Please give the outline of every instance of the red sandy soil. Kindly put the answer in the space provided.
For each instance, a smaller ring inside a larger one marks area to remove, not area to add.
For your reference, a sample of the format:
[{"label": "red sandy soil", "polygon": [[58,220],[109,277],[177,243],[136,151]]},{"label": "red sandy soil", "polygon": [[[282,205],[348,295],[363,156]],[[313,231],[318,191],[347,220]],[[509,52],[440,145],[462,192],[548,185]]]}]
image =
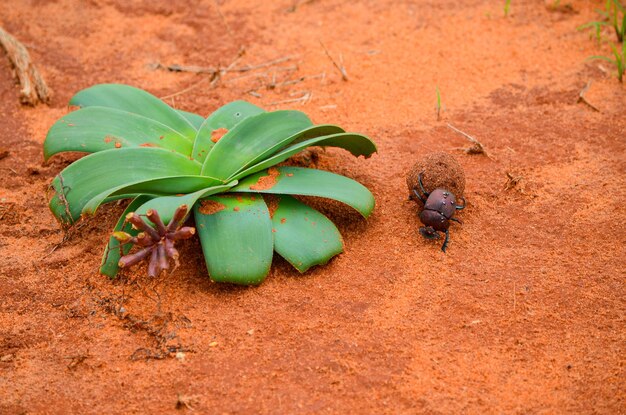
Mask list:
[{"label": "red sandy soil", "polygon": [[[572,11],[550,11],[542,0],[513,0],[509,18],[503,17],[503,0],[303,1],[294,9],[292,0],[269,2],[195,0],[186,3],[167,0],[7,0],[0,2],[0,25],[24,42],[55,94],[51,106],[22,107],[8,61],[0,53],[0,146],[10,152],[0,164],[0,413],[165,413],[194,411],[207,413],[626,413],[625,167],[626,91],[607,63],[585,58],[609,52],[575,27],[598,17],[593,9],[604,1],[571,1]],[[109,205],[65,235],[47,208],[46,188],[54,176],[76,157],[58,156],[44,165],[41,145],[50,126],[66,112],[69,98],[83,87],[106,82],[123,82],[149,90],[175,107],[207,115],[223,103],[242,98],[269,109],[292,108],[306,111],[316,123],[335,123],[373,137],[380,153],[365,161],[340,150],[319,151],[319,167],[357,179],[374,191],[378,206],[368,222],[341,204],[318,203],[340,227],[347,252],[302,276],[279,257],[263,285],[251,288],[218,285],[208,279],[197,239],[180,243],[183,264],[174,274],[149,281],[140,268],[113,282],[97,274],[101,251],[123,206]],[[467,174],[467,209],[459,214],[465,225],[454,225],[447,255],[439,251],[441,241],[425,241],[418,233],[417,205],[408,201],[404,175],[419,156],[441,150],[456,153]],[[255,65],[288,56],[290,60],[246,73],[228,73],[212,84],[208,76],[155,69],[153,63],[227,67],[243,46],[246,53],[235,66]],[[447,122],[479,139],[492,156],[468,155],[458,149],[471,143],[447,127]],[[338,62],[341,54],[348,77],[346,82],[325,53],[320,40]],[[579,91],[591,81],[586,97],[599,111],[577,102]],[[436,86],[440,88],[443,108],[440,121],[435,114]],[[522,180],[506,191],[506,172]],[[270,87],[274,83],[306,77],[303,82]],[[302,96],[311,93],[309,101],[276,103]]]}]

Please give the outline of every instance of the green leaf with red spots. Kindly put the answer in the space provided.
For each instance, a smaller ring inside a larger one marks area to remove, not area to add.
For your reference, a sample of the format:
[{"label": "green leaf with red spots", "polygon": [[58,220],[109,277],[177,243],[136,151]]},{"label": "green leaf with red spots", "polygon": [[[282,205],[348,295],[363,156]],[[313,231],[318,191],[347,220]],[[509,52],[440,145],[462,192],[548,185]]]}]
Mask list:
[{"label": "green leaf with red spots", "polygon": [[371,192],[363,185],[349,178],[322,170],[284,166],[282,167],[273,167],[268,170],[244,178],[230,191],[237,192],[243,192],[313,196],[333,199],[345,203],[360,212],[364,217],[368,217],[374,209],[375,201]]},{"label": "green leaf with red spots", "polygon": [[325,264],[333,257],[343,251],[343,244],[341,236],[336,226],[328,218],[318,211],[290,196],[280,196],[277,208],[274,213],[272,219],[274,239],[274,250],[302,273],[306,272],[312,266]]},{"label": "green leaf with red spots", "polygon": [[288,147],[282,151],[236,174],[232,179],[239,179],[268,168],[286,160],[310,146],[322,146],[337,147],[345,149],[349,151],[355,156],[364,156],[367,158],[377,151],[375,144],[367,137],[359,134],[349,133],[340,133],[308,139]]},{"label": "green leaf with red spots", "polygon": [[170,176],[138,181],[133,183],[126,183],[119,186],[108,189],[93,197],[83,208],[82,214],[94,214],[98,207],[106,200],[118,196],[132,194],[146,194],[164,196],[168,195],[187,194],[199,191],[199,190],[223,184],[221,181],[211,177],[194,175],[188,175],[186,176]]},{"label": "green leaf with red spots", "polygon": [[207,175],[225,180],[255,161],[261,154],[265,154],[272,149],[279,150],[278,144],[287,145],[289,137],[297,138],[296,134],[307,129],[313,125],[309,118],[303,113],[298,111],[275,111],[250,116],[230,129],[213,147],[204,161],[201,175]]},{"label": "green leaf with red spots", "polygon": [[143,90],[128,85],[118,84],[99,84],[83,90],[74,95],[70,101],[70,105],[74,105],[84,107],[96,106],[113,108],[147,117],[166,125],[192,141],[195,137],[197,130],[192,124],[187,117],[171,107],[155,96]]},{"label": "green leaf with red spots", "polygon": [[124,185],[141,181],[171,176],[190,175],[198,175],[200,168],[200,164],[172,151],[158,148],[146,148],[137,147],[133,148],[107,150],[91,154],[78,160],[67,167],[53,180],[52,187],[55,193],[50,202],[50,207],[54,215],[63,223],[67,225],[74,223],[80,216],[84,207],[91,199],[108,190]]},{"label": "green leaf with red spots", "polygon": [[262,197],[251,195],[228,195],[224,196],[213,196],[202,200],[195,206],[194,211],[197,232],[201,243],[208,272],[211,278],[215,281],[247,285],[256,285],[261,283],[269,273],[273,254],[273,247],[272,224],[267,206]]},{"label": "green leaf with red spots", "polygon": [[201,163],[203,163],[208,154],[215,144],[224,134],[241,122],[249,117],[265,112],[265,111],[257,106],[245,101],[235,101],[221,107],[210,115],[202,124],[199,128],[194,143],[192,157]]},{"label": "green leaf with red spots", "polygon": [[158,147],[173,150],[183,155],[190,156],[192,148],[192,144],[190,140],[168,126],[157,121],[143,116],[112,108],[94,107],[85,108],[69,113],[54,124],[49,131],[44,142],[44,156],[46,160],[55,154],[66,151],[75,151],[91,153],[118,148],[141,147]]}]

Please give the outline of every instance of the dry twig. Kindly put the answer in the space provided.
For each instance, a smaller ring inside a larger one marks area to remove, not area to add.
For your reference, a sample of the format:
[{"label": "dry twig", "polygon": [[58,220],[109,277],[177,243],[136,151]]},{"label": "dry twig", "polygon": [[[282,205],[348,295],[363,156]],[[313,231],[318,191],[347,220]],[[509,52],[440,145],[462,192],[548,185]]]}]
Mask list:
[{"label": "dry twig", "polygon": [[[199,81],[184,89],[175,93],[161,97],[161,99],[166,99],[178,96],[188,92],[209,81],[212,87],[218,82],[228,73],[238,72],[242,73],[273,66],[291,60],[295,56],[286,56],[256,65],[248,65],[236,68],[235,65],[245,53],[245,49],[241,48],[238,53],[237,57],[225,68],[215,68],[190,65],[190,66],[174,64],[170,65],[165,65],[158,63],[153,65],[153,69],[163,69],[175,72],[188,72],[200,74],[209,74],[209,77],[204,77]],[[289,71],[294,70],[294,66],[282,69],[280,67],[276,70],[285,70]],[[243,75],[232,80],[240,79],[250,75]],[[262,74],[257,76],[262,77],[266,75]]]},{"label": "dry twig", "polygon": [[182,90],[172,94],[161,97],[159,99],[166,99],[175,97],[181,95],[194,89],[205,82],[210,81],[210,85],[213,86],[227,73],[232,70],[234,66],[245,53],[245,48],[241,48],[235,58],[228,67],[212,72],[211,76],[202,78],[201,80]]},{"label": "dry twig", "polygon": [[193,405],[197,403],[198,397],[197,395],[187,396],[179,394],[177,394],[177,398],[176,409],[181,409],[185,408],[190,410],[194,410]]},{"label": "dry twig", "polygon": [[330,59],[334,66],[338,69],[341,74],[343,82],[344,81],[348,81],[348,77],[347,72],[344,66],[343,65],[343,61],[342,56],[340,53],[340,58],[341,64],[337,63],[333,57],[330,54],[328,50],[322,42],[320,40],[320,44],[324,50],[326,55]]},{"label": "dry twig", "polygon": [[218,73],[219,69],[212,67],[205,67],[193,65],[182,65],[176,64],[164,65],[159,62],[150,65],[151,69],[162,69],[167,70],[171,72],[187,72],[201,74],[205,73],[210,74]]},{"label": "dry twig", "polygon": [[0,44],[5,50],[10,61],[14,67],[20,84],[22,88],[20,92],[22,103],[34,106],[39,102],[48,103],[51,97],[51,91],[46,84],[36,67],[31,61],[30,56],[26,47],[0,26]]},{"label": "dry twig", "polygon": [[89,351],[88,350],[86,354],[80,354],[78,355],[65,357],[65,359],[69,360],[71,361],[67,364],[67,368],[71,370],[75,369],[75,368],[89,358],[92,357],[89,353]]},{"label": "dry twig", "polygon": [[587,83],[579,93],[579,98],[578,96],[577,104],[581,102],[585,104],[593,110],[597,112],[600,112],[600,110],[589,102],[585,97],[585,94],[589,89],[591,85],[591,81],[588,81]]},{"label": "dry twig", "polygon": [[[514,188],[519,185],[524,178],[522,175],[516,176],[515,176],[509,172],[506,172],[507,177],[507,181],[504,186],[502,190],[509,190]],[[523,188],[519,190],[523,193]]]},{"label": "dry twig", "polygon": [[467,154],[483,154],[489,158],[493,158],[486,150],[482,144],[478,140],[466,133],[456,128],[448,123],[447,126],[454,131],[462,135],[469,140],[472,144],[472,146],[465,148],[460,148]]},{"label": "dry twig", "polygon": [[285,11],[288,13],[292,13],[296,11],[300,6],[305,5],[311,3],[312,3],[316,0],[295,0],[293,4],[288,8]]}]

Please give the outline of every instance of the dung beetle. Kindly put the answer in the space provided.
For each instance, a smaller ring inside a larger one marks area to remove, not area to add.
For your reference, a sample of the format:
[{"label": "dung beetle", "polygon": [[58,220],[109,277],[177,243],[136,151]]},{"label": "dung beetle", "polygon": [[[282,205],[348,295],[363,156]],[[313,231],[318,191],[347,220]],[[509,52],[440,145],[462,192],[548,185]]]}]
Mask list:
[{"label": "dung beetle", "polygon": [[422,196],[415,187],[411,191],[423,202],[424,207],[420,215],[420,220],[425,226],[421,227],[419,231],[422,236],[428,239],[439,239],[438,231],[445,233],[445,239],[441,249],[445,253],[449,240],[449,231],[450,221],[454,221],[462,225],[462,222],[458,219],[453,217],[456,211],[465,208],[465,199],[461,197],[463,205],[457,205],[455,195],[445,189],[438,188],[429,193],[425,191],[422,181],[423,172],[418,175],[418,181]]}]

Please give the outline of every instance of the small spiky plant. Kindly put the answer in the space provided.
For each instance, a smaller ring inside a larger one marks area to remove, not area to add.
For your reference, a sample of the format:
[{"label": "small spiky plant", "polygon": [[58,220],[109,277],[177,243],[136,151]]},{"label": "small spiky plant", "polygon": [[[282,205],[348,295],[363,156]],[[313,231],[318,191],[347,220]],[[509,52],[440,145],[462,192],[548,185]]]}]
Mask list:
[{"label": "small spiky plant", "polygon": [[[277,165],[310,146],[331,146],[346,149],[355,156],[371,156],[376,150],[375,144],[365,136],[347,132],[335,125],[314,125],[304,113],[297,111],[266,111],[248,102],[236,101],[221,107],[205,119],[198,115],[176,110],[149,93],[127,85],[102,84],[80,91],[69,102],[81,108],[64,116],[51,127],[44,144],[45,159],[61,152],[74,151],[92,153],[67,166],[52,182],[53,196],[50,202],[51,211],[64,226],[70,226],[86,214],[94,214],[101,204],[121,199],[132,199],[116,226],[107,246],[100,270],[102,274],[115,278],[121,267],[130,266],[146,258],[150,258],[149,275],[158,275],[161,270],[169,268],[169,259],[179,260],[173,245],[176,240],[191,237],[197,230],[209,274],[213,280],[241,284],[260,284],[268,274],[274,250],[301,272],[325,263],[343,250],[343,242],[337,228],[328,218],[292,195],[316,196],[341,201],[368,218],[374,207],[374,198],[369,190],[352,179],[321,170]],[[196,228],[182,227],[188,213],[194,217]],[[266,195],[276,195],[271,215],[265,199]],[[135,253],[129,254],[133,244],[139,247]]]}]

